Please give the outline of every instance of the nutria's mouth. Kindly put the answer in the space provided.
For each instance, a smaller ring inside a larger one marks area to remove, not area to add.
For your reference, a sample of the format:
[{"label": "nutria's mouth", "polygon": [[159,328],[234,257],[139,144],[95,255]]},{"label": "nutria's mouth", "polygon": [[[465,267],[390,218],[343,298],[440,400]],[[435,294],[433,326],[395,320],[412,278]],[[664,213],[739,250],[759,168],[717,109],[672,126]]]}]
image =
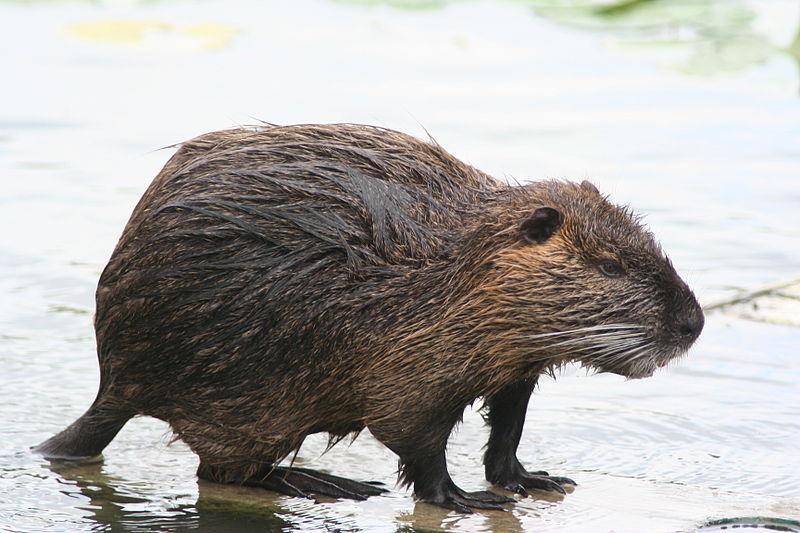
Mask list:
[{"label": "nutria's mouth", "polygon": [[673,362],[688,354],[688,349],[674,349],[673,351],[665,353],[655,353],[651,356],[641,361],[636,362],[627,368],[621,368],[612,372],[632,380],[652,377],[658,369],[664,368]]},{"label": "nutria's mouth", "polygon": [[695,339],[688,343],[682,342],[673,342],[670,338],[666,342],[656,332],[642,325],[618,323],[598,325],[571,330],[538,334],[530,336],[531,340],[547,342],[543,349],[565,351],[553,361],[578,361],[582,367],[601,373],[613,373],[629,379],[640,379],[650,377],[660,368],[666,367],[669,363],[685,355]]}]

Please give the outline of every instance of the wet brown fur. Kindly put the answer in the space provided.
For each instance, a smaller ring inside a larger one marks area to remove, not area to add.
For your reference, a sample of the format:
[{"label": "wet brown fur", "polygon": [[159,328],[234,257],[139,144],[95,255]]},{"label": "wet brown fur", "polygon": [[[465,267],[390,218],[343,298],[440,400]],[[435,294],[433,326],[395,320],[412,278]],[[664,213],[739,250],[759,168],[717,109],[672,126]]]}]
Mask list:
[{"label": "wet brown fur", "polygon": [[[99,282],[95,323],[102,380],[93,415],[121,426],[132,414],[165,419],[206,465],[222,465],[232,479],[242,479],[289,456],[311,433],[328,432],[332,443],[365,427],[405,461],[443,448],[465,406],[512,383],[533,377],[574,359],[595,368],[639,377],[688,348],[675,340],[674,316],[694,299],[650,235],[627,210],[614,206],[592,188],[554,180],[511,187],[456,159],[439,146],[391,130],[357,125],[303,125],[243,128],[206,134],[183,144],[152,183],[137,206]],[[584,344],[578,333],[560,346],[546,335],[603,324],[640,325],[648,357],[630,361],[599,357],[597,344]],[[520,224],[542,205],[558,209],[564,223],[545,243],[531,244],[520,237]],[[628,273],[624,280],[610,280],[597,270],[597,263],[609,257],[621,263]],[[68,446],[55,438],[48,448],[52,453],[99,452],[105,442]]]}]

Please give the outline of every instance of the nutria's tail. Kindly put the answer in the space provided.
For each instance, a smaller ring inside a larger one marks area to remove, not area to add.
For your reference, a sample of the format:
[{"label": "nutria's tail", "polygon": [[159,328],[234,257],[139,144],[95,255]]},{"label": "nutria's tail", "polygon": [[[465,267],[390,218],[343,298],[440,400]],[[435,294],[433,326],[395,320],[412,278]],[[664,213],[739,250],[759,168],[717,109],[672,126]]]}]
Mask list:
[{"label": "nutria's tail", "polygon": [[32,449],[48,458],[59,459],[78,459],[92,457],[99,455],[133,415],[116,407],[109,406],[98,397],[90,408],[79,418],[64,430]]}]

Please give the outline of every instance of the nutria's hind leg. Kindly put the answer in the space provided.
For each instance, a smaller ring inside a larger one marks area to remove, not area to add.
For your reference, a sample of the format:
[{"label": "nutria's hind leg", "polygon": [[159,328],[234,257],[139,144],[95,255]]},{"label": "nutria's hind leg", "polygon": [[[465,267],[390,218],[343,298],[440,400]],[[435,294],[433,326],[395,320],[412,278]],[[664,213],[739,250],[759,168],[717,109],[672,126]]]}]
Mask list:
[{"label": "nutria's hind leg", "polygon": [[359,482],[309,469],[296,467],[284,467],[265,464],[256,473],[243,478],[234,472],[226,469],[224,465],[209,465],[201,461],[197,474],[199,478],[214,482],[239,484],[245,486],[258,487],[288,495],[309,498],[313,495],[317,495],[357,500],[365,500],[370,496],[376,496],[389,491],[379,487],[377,482]]},{"label": "nutria's hind leg", "polygon": [[404,481],[413,482],[415,495],[421,500],[464,513],[472,513],[471,509],[504,510],[501,504],[512,503],[514,499],[487,491],[467,492],[459,488],[452,480],[447,470],[445,452],[442,451],[432,456],[405,460],[401,458]]},{"label": "nutria's hind leg", "polygon": [[508,490],[526,495],[528,489],[534,489],[558,492],[565,495],[564,485],[578,485],[570,478],[550,476],[545,471],[528,472],[519,461],[516,454],[520,440],[530,397],[536,384],[537,378],[529,381],[522,381],[509,385],[487,399],[488,412],[486,419],[490,426],[490,437],[484,457],[484,461],[487,480]]}]

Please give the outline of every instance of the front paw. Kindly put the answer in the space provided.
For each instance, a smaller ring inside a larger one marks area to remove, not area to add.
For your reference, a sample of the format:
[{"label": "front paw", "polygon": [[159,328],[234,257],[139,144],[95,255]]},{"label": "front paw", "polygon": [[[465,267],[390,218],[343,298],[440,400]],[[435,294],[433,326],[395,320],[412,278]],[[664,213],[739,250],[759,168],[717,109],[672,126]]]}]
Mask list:
[{"label": "front paw", "polygon": [[564,495],[566,494],[565,485],[577,486],[576,482],[569,478],[564,477],[550,476],[545,472],[540,472],[530,473],[525,472],[519,474],[502,484],[505,489],[524,496],[528,496],[528,489],[556,492]]},{"label": "front paw", "polygon": [[472,513],[472,509],[491,510],[505,510],[502,505],[508,503],[515,503],[514,499],[488,491],[468,492],[464,491],[453,484],[445,490],[434,495],[420,498],[422,501],[467,514]]}]

